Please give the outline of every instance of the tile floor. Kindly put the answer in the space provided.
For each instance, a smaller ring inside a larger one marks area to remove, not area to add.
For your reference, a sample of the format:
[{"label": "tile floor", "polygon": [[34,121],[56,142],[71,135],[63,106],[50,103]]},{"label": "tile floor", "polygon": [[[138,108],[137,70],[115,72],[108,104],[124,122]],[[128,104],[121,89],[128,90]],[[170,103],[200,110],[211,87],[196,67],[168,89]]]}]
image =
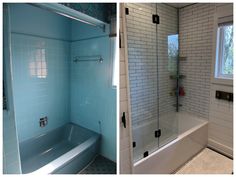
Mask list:
[{"label": "tile floor", "polygon": [[91,164],[90,164],[84,169],[80,172],[78,173],[81,174],[116,174],[116,163],[115,163],[112,161],[100,155],[99,154]]},{"label": "tile floor", "polygon": [[233,168],[233,160],[228,158],[227,157],[216,152],[210,149],[206,148],[198,154],[191,160],[188,162],[181,168],[175,173],[178,174],[232,174]]}]

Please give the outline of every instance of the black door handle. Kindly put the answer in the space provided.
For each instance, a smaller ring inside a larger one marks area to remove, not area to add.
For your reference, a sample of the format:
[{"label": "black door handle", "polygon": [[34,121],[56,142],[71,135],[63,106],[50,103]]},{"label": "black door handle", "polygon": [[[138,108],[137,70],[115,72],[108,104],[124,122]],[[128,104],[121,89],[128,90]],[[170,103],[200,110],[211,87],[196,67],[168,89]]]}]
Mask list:
[{"label": "black door handle", "polygon": [[125,129],[126,127],[126,123],[125,112],[123,112],[122,118],[122,122],[124,126]]}]

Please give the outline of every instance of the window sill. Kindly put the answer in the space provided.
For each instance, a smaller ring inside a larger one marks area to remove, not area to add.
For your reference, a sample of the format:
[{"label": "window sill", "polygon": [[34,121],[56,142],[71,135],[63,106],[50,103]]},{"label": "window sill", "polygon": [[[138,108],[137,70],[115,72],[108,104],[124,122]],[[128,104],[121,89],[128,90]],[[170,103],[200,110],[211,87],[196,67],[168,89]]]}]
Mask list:
[{"label": "window sill", "polygon": [[229,86],[233,86],[233,79],[227,78],[213,78],[211,81],[212,84],[225,85]]}]

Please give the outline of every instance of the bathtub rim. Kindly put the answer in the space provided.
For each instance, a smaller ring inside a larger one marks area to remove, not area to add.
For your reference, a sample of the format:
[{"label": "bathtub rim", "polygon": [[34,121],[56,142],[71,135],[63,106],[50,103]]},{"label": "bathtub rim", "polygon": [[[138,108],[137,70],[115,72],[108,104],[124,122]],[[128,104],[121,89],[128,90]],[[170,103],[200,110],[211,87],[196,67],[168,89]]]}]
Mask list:
[{"label": "bathtub rim", "polygon": [[198,119],[198,120],[200,124],[195,126],[180,134],[177,135],[179,136],[172,141],[163,146],[156,150],[148,156],[149,157],[143,158],[141,159],[136,162],[133,162],[132,168],[134,169],[134,168],[148,159],[151,158],[162,151],[166,148],[170,146],[180,140],[184,138],[194,132],[202,127],[205,127],[203,126],[208,125],[209,121],[198,117],[194,117],[194,119]]},{"label": "bathtub rim", "polygon": [[84,142],[80,144],[64,154],[57,158],[52,161],[44,166],[34,171],[29,173],[25,173],[25,174],[30,175],[47,174],[51,174],[57,170],[58,169],[64,166],[69,163],[75,158],[82,153],[89,147],[90,147],[96,143],[100,138],[100,135],[94,135]]},{"label": "bathtub rim", "polygon": [[53,131],[58,130],[68,125],[76,126],[87,130],[92,132],[96,134],[100,134],[98,133],[93,130],[89,129],[85,127],[72,122],[67,122],[59,126],[52,129],[46,131],[38,135],[37,135],[34,137],[27,139],[26,139],[18,143],[21,144],[22,144],[33,139],[37,139],[46,135]]}]

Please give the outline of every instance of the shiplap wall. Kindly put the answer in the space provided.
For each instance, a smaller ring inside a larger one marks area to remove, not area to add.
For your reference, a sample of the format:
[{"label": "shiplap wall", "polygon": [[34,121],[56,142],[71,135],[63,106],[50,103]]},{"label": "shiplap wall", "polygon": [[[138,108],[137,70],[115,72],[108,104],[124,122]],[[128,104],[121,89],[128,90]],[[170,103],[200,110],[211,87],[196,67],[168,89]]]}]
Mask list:
[{"label": "shiplap wall", "polygon": [[[131,160],[131,148],[130,143],[131,139],[130,132],[131,129],[129,117],[128,100],[128,83],[127,85],[128,77],[126,72],[127,62],[127,50],[126,31],[124,23],[125,25],[124,10],[124,4],[121,4],[120,7],[120,36],[120,43],[121,41],[120,48],[120,99],[120,149],[120,173],[123,174],[130,174],[131,172],[132,161]],[[124,111],[126,116],[127,127],[125,129],[124,127],[122,121],[121,123],[121,118],[123,114]]]}]

